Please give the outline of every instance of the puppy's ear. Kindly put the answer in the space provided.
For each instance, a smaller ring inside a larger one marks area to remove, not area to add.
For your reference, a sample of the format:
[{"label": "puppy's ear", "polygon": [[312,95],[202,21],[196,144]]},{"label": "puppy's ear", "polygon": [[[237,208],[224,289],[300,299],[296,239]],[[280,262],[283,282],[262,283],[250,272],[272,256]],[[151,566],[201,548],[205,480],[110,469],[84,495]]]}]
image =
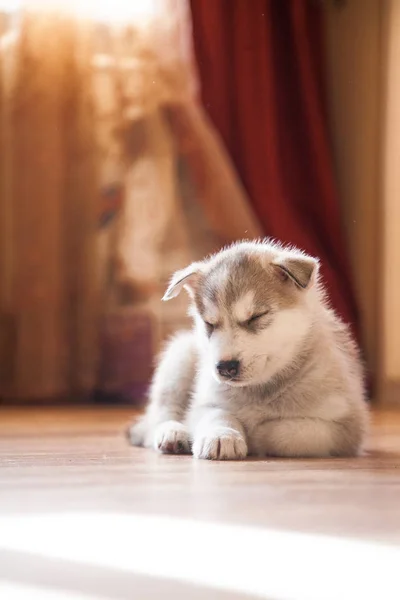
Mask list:
[{"label": "puppy's ear", "polygon": [[178,296],[182,289],[184,287],[191,297],[194,297],[194,292],[200,276],[203,270],[203,266],[202,263],[193,263],[184,269],[178,271],[173,275],[169,285],[162,299],[163,301],[167,301]]},{"label": "puppy's ear", "polygon": [[277,269],[279,274],[282,279],[291,279],[296,285],[296,286],[304,290],[310,288],[314,284],[319,268],[319,261],[312,257],[306,255],[298,254],[284,253],[273,261],[273,266]]}]

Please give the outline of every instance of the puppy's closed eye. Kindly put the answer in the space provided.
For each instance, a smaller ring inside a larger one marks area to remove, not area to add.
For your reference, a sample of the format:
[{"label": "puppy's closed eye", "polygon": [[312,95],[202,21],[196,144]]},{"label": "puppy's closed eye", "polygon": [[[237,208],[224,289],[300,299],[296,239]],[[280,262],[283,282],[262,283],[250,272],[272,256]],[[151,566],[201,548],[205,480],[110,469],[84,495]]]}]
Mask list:
[{"label": "puppy's closed eye", "polygon": [[269,325],[269,320],[263,318],[268,316],[270,312],[269,310],[261,313],[254,314],[254,315],[244,322],[238,324],[242,327],[242,328],[252,333],[256,333],[260,331]]},{"label": "puppy's closed eye", "polygon": [[256,314],[249,318],[245,323],[245,325],[250,325],[257,322],[259,320],[263,317],[267,315],[270,311],[269,310],[258,314]]},{"label": "puppy's closed eye", "polygon": [[214,323],[214,324],[204,320],[204,324],[205,324],[208,336],[212,336],[211,335],[217,327],[217,324]]}]

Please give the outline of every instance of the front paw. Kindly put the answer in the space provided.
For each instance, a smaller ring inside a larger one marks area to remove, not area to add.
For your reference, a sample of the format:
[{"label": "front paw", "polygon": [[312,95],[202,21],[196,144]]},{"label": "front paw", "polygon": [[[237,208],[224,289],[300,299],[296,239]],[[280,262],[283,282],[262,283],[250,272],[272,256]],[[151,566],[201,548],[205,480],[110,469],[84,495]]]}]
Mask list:
[{"label": "front paw", "polygon": [[246,457],[248,453],[247,443],[241,433],[229,427],[221,427],[208,432],[202,432],[194,441],[192,450],[194,457],[202,459],[221,460],[240,460]]},{"label": "front paw", "polygon": [[156,429],[155,433],[154,444],[155,449],[163,453],[174,454],[186,454],[190,453],[190,445],[189,434],[186,426],[176,421],[171,420],[160,424]]}]

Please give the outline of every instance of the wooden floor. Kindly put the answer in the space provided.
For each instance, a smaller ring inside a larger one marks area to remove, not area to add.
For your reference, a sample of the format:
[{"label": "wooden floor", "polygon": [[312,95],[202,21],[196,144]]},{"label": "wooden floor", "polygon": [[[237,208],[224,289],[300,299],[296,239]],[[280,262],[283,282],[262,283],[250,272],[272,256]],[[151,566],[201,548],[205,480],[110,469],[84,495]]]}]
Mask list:
[{"label": "wooden floor", "polygon": [[[396,575],[385,593],[381,587],[389,584],[393,565],[400,565],[400,412],[375,413],[367,455],[359,459],[305,460],[269,460],[228,463],[199,461],[183,456],[160,456],[152,451],[130,448],[123,434],[133,412],[125,409],[3,409],[0,413],[0,599],[115,598],[119,599],[176,598],[305,598],[400,598],[400,577]],[[350,566],[355,588],[339,578]]]}]

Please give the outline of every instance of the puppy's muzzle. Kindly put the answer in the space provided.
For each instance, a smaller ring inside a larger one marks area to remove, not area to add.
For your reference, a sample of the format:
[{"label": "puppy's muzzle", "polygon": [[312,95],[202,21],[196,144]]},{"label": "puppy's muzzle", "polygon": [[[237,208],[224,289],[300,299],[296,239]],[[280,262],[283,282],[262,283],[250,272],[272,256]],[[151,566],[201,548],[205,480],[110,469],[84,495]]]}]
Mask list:
[{"label": "puppy's muzzle", "polygon": [[239,375],[240,367],[240,362],[237,360],[230,360],[226,361],[219,361],[216,366],[217,371],[220,376],[227,379],[231,379],[235,378]]}]

